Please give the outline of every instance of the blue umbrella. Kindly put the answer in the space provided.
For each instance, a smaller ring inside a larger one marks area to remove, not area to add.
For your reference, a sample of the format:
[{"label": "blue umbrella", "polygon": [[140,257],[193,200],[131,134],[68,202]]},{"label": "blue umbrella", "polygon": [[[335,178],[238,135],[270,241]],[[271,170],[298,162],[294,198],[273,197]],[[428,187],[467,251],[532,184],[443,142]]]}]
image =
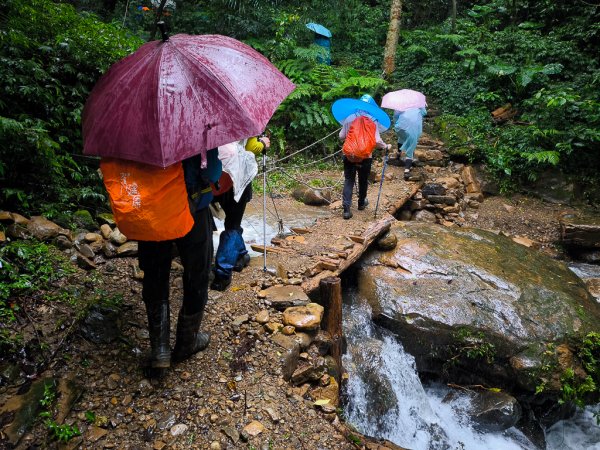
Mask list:
[{"label": "blue umbrella", "polygon": [[372,117],[378,124],[380,130],[387,130],[391,125],[391,121],[387,113],[380,108],[374,103],[362,100],[350,98],[343,98],[334,102],[332,106],[332,113],[334,117],[339,123],[343,124],[343,121],[352,115],[361,115],[361,112],[366,113]]},{"label": "blue umbrella", "polygon": [[305,26],[309,29],[315,32],[316,33],[326,37],[331,38],[332,36],[331,32],[326,28],[323,26],[319,24],[313,23],[309,23]]}]

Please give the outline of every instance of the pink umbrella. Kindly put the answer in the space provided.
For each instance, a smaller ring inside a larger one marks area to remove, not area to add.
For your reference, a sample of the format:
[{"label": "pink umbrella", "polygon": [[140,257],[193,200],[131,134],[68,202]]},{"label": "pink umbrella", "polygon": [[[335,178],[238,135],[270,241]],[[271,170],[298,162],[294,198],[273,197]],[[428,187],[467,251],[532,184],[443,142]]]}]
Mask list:
[{"label": "pink umbrella", "polygon": [[241,139],[261,134],[277,107],[295,87],[269,60],[247,45],[229,37],[218,35],[193,35],[178,34],[164,40],[146,43],[135,52],[113,65],[94,87],[85,105],[82,118],[83,126],[84,154],[125,159],[165,167],[194,155],[202,153],[204,161],[207,150]]},{"label": "pink umbrella", "polygon": [[392,109],[398,111],[405,111],[412,108],[423,108],[427,106],[425,95],[420,92],[408,89],[403,89],[396,91],[390,92],[384,95],[382,99],[381,106],[384,108]]}]

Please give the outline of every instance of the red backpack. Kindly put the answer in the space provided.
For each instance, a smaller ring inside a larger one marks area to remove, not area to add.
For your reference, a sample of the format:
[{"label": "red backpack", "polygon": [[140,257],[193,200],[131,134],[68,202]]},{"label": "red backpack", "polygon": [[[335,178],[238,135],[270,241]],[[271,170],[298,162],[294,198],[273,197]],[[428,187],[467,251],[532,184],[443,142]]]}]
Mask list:
[{"label": "red backpack", "polygon": [[372,152],[376,145],[376,125],[370,118],[363,116],[358,116],[351,124],[344,143],[342,150],[344,154],[350,162],[357,163],[363,160],[371,157]]}]

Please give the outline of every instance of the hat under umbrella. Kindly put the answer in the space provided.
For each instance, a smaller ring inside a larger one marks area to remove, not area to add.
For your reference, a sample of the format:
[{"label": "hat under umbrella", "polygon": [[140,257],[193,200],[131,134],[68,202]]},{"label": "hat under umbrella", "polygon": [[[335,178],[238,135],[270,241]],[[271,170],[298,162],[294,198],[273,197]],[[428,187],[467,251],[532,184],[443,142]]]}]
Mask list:
[{"label": "hat under umbrella", "polygon": [[385,108],[393,109],[397,111],[405,111],[414,108],[423,108],[427,106],[425,95],[420,92],[408,89],[403,89],[396,91],[390,92],[384,95],[382,99],[381,106]]},{"label": "hat under umbrella", "polygon": [[193,35],[177,34],[165,40],[146,43],[135,52],[113,65],[94,87],[85,105],[82,118],[83,126],[84,154],[124,159],[165,167],[194,155],[202,154],[204,160],[208,149],[261,133],[278,106],[295,87],[270,61],[249,46],[229,37],[218,35]]},{"label": "hat under umbrella", "polygon": [[348,118],[353,115],[359,116],[365,113],[372,117],[375,122],[377,122],[379,129],[383,131],[388,129],[391,125],[391,121],[387,113],[377,106],[375,102],[371,102],[367,100],[363,100],[351,98],[344,98],[335,101],[332,106],[332,114],[337,121],[342,124]]}]

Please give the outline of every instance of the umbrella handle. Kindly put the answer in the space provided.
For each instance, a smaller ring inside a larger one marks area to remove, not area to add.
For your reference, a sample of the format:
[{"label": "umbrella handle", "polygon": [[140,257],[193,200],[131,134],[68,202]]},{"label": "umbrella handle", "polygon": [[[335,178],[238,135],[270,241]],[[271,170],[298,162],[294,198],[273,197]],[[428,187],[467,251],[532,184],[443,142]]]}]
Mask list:
[{"label": "umbrella handle", "polygon": [[166,31],[165,21],[160,21],[155,25],[157,25],[161,33],[162,39],[163,42],[167,42],[169,39],[169,37]]}]

